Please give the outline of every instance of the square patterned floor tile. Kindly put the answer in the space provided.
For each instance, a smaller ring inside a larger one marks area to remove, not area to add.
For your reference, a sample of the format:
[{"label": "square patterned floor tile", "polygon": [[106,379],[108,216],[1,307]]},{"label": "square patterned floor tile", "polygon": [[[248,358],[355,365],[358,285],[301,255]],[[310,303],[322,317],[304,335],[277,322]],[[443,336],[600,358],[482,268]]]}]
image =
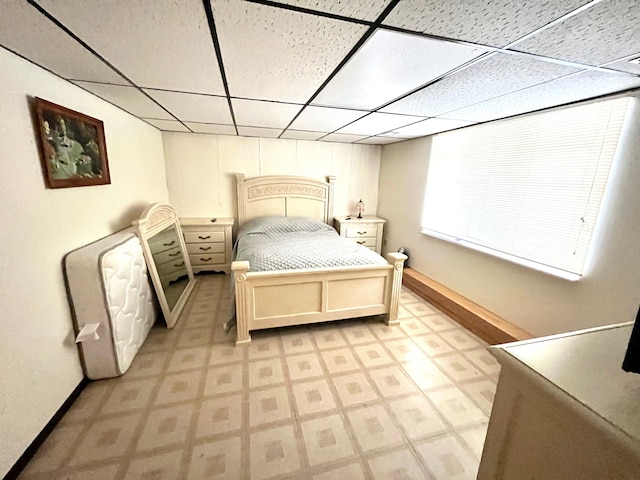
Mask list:
[{"label": "square patterned floor tile", "polygon": [[348,411],[347,416],[351,425],[355,436],[362,450],[366,452],[382,448],[388,448],[399,445],[404,444],[404,437],[401,432],[395,425],[392,419],[382,405],[378,404]]},{"label": "square patterned floor tile", "polygon": [[165,479],[174,478],[181,478],[181,468],[182,458],[184,453],[182,449],[178,449],[168,453],[156,454],[133,459],[129,464],[123,480],[145,480],[153,478]]},{"label": "square patterned floor tile", "polygon": [[371,343],[373,344],[359,345],[354,347],[357,356],[365,368],[373,368],[385,365],[389,365],[394,363],[393,359],[387,352],[381,343]]},{"label": "square patterned floor tile", "polygon": [[332,415],[325,417],[301,422],[301,426],[307,457],[310,465],[316,465],[349,457],[354,455],[355,451],[348,434],[341,415]]},{"label": "square patterned floor tile", "polygon": [[195,370],[181,373],[169,374],[162,380],[154,405],[163,405],[176,402],[181,402],[195,399],[199,393],[199,389],[201,380],[204,375],[202,370]]},{"label": "square patterned floor tile", "polygon": [[283,335],[282,340],[284,351],[286,356],[312,352],[313,352],[315,347],[308,332],[300,333]]},{"label": "square patterned floor tile", "polygon": [[366,480],[366,475],[362,466],[358,463],[350,463],[348,465],[330,469],[316,474],[312,478],[312,480]]},{"label": "square patterned floor tile", "polygon": [[333,375],[360,369],[360,366],[349,349],[345,348],[341,348],[339,349],[323,351],[322,350],[321,355],[325,363],[328,372]]},{"label": "square patterned floor tile", "polygon": [[281,386],[252,391],[249,396],[249,404],[250,424],[252,427],[284,420],[288,419],[292,417],[292,412],[288,396],[287,390],[284,386]]},{"label": "square patterned floor tile", "polygon": [[452,353],[450,354],[434,357],[433,360],[443,371],[455,381],[458,382],[477,379],[483,376],[483,372],[460,353]]},{"label": "square patterned floor tile", "polygon": [[198,438],[241,429],[243,425],[243,396],[238,394],[210,399],[203,401],[200,407],[199,416],[196,428],[196,437]]},{"label": "square patterned floor tile", "polygon": [[243,381],[244,371],[241,364],[225,364],[218,367],[210,368],[206,373],[206,380],[204,394],[205,396],[225,394],[243,390]]},{"label": "square patterned floor tile", "polygon": [[417,392],[417,389],[413,382],[411,382],[403,371],[399,366],[393,365],[368,371],[378,389],[385,398],[390,398]]},{"label": "square patterned floor tile", "polygon": [[377,480],[401,480],[424,480],[427,476],[427,474],[413,453],[408,447],[388,453],[385,453],[381,455],[368,459],[368,463],[373,474],[373,478]]},{"label": "square patterned floor tile", "polygon": [[324,376],[324,372],[320,363],[318,356],[314,353],[305,354],[292,356],[287,356],[286,360],[287,368],[291,381],[305,380],[311,378]]},{"label": "square patterned floor tile", "polygon": [[252,480],[261,480],[278,475],[291,474],[298,472],[301,468],[301,463],[296,434],[292,425],[285,425],[272,429],[259,431],[250,435],[250,475]]},{"label": "square patterned floor tile", "polygon": [[[190,480],[213,479],[238,479],[243,478],[242,451],[242,444],[240,436],[229,438],[196,445],[193,448],[187,479]],[[177,477],[166,477],[169,478],[179,478]]]},{"label": "square patterned floor tile", "polygon": [[331,377],[343,407],[347,407],[376,401],[380,399],[363,372],[359,372],[350,374]]},{"label": "square patterned floor tile", "polygon": [[298,415],[303,416],[336,409],[337,405],[328,383],[325,379],[320,379],[299,383],[295,383],[292,387]]},{"label": "square patterned floor tile", "polygon": [[137,443],[136,450],[140,452],[159,447],[184,444],[187,438],[190,429],[194,408],[192,404],[188,403],[182,405],[152,410],[149,414],[144,426],[143,430]]},{"label": "square patterned floor tile", "polygon": [[279,358],[262,360],[249,363],[249,384],[251,388],[255,388],[272,385],[284,382],[283,366]]},{"label": "square patterned floor tile", "polygon": [[112,418],[95,422],[84,435],[77,449],[73,455],[69,463],[72,466],[77,466],[94,461],[107,459],[121,456],[130,451],[135,439],[134,434],[142,416],[141,414],[136,414]]},{"label": "square patterned floor tile", "polygon": [[416,449],[423,459],[429,471],[436,480],[475,480],[477,475],[478,464],[472,456],[459,442],[452,434],[443,436],[418,444]]},{"label": "square patterned floor tile", "polygon": [[432,436],[446,432],[449,428],[440,415],[423,394],[416,394],[410,396],[390,401],[389,405],[392,413],[407,437],[412,440]]},{"label": "square patterned floor tile", "polygon": [[487,422],[488,416],[478,407],[457,387],[451,388],[427,393],[428,398],[432,401],[436,408],[452,426],[457,427],[480,422]]}]

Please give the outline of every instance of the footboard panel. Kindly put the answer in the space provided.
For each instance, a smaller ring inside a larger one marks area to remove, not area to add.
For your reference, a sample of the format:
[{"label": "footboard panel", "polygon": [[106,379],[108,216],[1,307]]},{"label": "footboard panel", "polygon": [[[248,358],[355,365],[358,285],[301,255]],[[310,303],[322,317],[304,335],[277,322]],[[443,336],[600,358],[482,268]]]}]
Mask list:
[{"label": "footboard panel", "polygon": [[249,263],[242,261],[232,263],[235,287],[237,330],[237,344],[250,342],[249,331],[268,328],[304,324],[382,314],[389,314],[388,322],[394,323],[397,316],[397,299],[401,285],[402,265],[406,257],[400,254],[390,254],[391,264],[321,270],[304,270],[269,272],[249,272]]}]

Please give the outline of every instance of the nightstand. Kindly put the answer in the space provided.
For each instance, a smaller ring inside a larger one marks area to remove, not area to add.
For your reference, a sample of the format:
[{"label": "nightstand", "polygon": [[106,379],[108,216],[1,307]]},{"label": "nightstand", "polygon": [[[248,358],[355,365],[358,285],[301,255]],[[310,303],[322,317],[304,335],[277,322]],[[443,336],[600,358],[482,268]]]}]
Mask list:
[{"label": "nightstand", "polygon": [[210,218],[179,218],[193,272],[197,273],[203,271],[219,271],[229,275],[232,251],[232,227],[234,223],[234,218],[219,218],[213,223]]},{"label": "nightstand", "polygon": [[360,219],[354,216],[352,217],[343,216],[334,218],[334,226],[341,236],[352,240],[373,250],[379,254],[381,253],[383,229],[385,220],[374,216],[364,216]]}]

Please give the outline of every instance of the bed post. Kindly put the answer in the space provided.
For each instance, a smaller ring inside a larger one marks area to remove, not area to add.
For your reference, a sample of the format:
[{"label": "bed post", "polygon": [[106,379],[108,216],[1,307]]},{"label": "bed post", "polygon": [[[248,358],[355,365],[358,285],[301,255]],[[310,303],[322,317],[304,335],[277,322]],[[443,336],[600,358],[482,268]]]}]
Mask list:
[{"label": "bed post", "polygon": [[234,261],[230,266],[234,276],[235,299],[236,309],[236,345],[247,344],[251,342],[251,338],[248,329],[248,315],[247,308],[249,308],[247,299],[248,293],[247,291],[248,287],[246,282],[247,278],[246,275],[250,266],[248,261]]},{"label": "bed post", "polygon": [[329,185],[327,203],[326,209],[327,208],[325,216],[326,216],[326,223],[333,226],[334,222],[334,190],[335,186],[336,176],[327,176],[326,178]]},{"label": "bed post", "polygon": [[238,228],[244,224],[246,215],[245,208],[245,197],[244,186],[245,174],[236,174],[236,188],[237,198],[238,220]]},{"label": "bed post", "polygon": [[387,325],[399,325],[398,315],[399,299],[402,283],[402,278],[404,261],[408,258],[406,255],[396,252],[391,252],[387,254],[387,261],[393,265],[393,273],[390,297],[389,312],[386,321]]}]

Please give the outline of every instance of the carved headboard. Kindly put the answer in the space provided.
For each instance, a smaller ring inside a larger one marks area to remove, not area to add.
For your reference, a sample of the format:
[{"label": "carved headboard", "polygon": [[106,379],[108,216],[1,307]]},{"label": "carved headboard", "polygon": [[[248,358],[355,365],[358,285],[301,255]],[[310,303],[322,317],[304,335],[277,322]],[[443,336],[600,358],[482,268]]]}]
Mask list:
[{"label": "carved headboard", "polygon": [[311,178],[292,176],[266,176],[249,178],[245,179],[244,174],[236,174],[238,202],[238,225],[242,226],[245,222],[253,218],[266,215],[303,216],[315,218],[332,225],[333,221],[333,195],[335,176],[328,176],[326,182]]}]

